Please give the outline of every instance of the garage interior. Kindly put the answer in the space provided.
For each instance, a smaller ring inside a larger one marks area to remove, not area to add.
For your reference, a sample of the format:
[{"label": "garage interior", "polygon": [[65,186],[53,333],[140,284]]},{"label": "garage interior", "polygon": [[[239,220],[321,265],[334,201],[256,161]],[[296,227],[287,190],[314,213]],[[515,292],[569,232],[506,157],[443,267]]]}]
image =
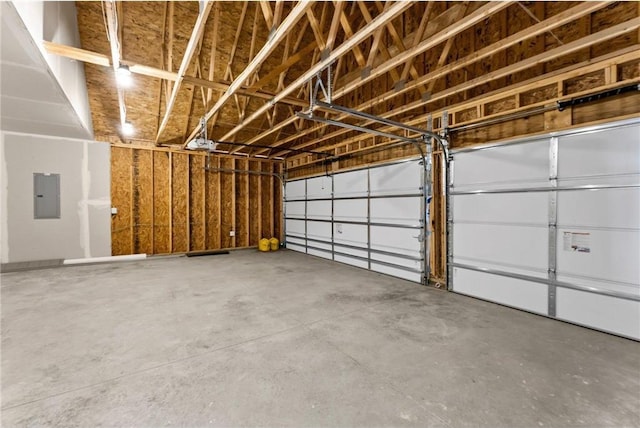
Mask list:
[{"label": "garage interior", "polygon": [[3,426],[640,426],[640,2],[292,1],[106,1],[0,1],[1,334],[1,418]]}]

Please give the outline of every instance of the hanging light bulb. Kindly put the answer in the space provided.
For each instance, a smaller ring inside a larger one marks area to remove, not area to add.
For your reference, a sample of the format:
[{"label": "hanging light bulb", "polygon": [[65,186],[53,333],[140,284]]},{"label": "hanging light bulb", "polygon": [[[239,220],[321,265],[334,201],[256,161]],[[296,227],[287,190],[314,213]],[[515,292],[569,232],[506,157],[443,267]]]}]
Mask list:
[{"label": "hanging light bulb", "polygon": [[122,87],[127,87],[131,86],[132,82],[132,77],[131,72],[128,66],[121,64],[116,71],[116,80],[118,85]]}]

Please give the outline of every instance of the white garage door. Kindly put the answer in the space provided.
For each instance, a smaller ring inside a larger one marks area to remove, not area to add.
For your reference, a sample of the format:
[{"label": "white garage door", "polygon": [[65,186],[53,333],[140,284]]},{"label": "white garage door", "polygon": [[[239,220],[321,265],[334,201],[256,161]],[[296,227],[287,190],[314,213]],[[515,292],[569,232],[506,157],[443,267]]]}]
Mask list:
[{"label": "white garage door", "polygon": [[452,183],[450,190],[450,251],[452,258],[449,268],[450,286],[454,291],[631,338],[640,339],[640,123],[635,120],[528,140],[455,152],[453,156]]},{"label": "white garage door", "polygon": [[422,164],[418,159],[323,176],[286,182],[285,195],[286,246],[290,249],[418,282],[422,282],[425,276],[424,239],[425,212],[424,177]]}]

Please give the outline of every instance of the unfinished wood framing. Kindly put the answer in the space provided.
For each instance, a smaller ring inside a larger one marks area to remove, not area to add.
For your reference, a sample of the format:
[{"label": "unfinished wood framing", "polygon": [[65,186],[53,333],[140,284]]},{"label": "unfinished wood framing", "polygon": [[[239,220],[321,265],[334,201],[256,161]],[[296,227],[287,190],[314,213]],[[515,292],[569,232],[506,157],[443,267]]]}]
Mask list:
[{"label": "unfinished wood framing", "polygon": [[[118,100],[107,82],[114,63],[99,3],[77,3],[82,46],[77,48],[44,42],[46,51],[85,62],[96,139],[114,143],[114,206],[122,207],[113,218],[114,253],[146,252],[167,253],[200,249],[254,246],[261,237],[282,237],[281,183],[274,176],[243,174],[232,170],[249,170],[267,174],[286,169],[290,179],[416,156],[413,146],[394,146],[391,140],[297,118],[295,112],[310,108],[309,81],[331,64],[333,103],[422,128],[431,116],[435,132],[443,131],[443,118],[446,114],[450,143],[456,147],[514,138],[637,116],[640,112],[638,91],[558,110],[553,107],[560,101],[640,83],[640,8],[632,2],[349,2],[214,2],[212,18],[202,24],[202,35],[194,46],[193,37],[200,11],[196,2],[170,2],[155,13],[153,3],[128,3],[117,35],[126,49],[117,60],[129,66],[139,86],[126,93],[127,115],[141,131],[128,140],[117,134]],[[436,280],[444,278],[444,197],[438,194],[432,200],[432,264]],[[208,117],[208,137],[218,141],[240,142],[249,146],[218,144],[218,150],[235,156],[211,156],[178,150],[197,133],[202,116]],[[316,107],[313,114],[397,134],[397,129]],[[142,50],[133,51],[137,39],[150,42]],[[149,155],[141,152],[157,142],[162,145]],[[344,157],[325,166],[325,155]],[[325,154],[294,153],[287,149],[309,150]],[[226,171],[204,172],[205,165]],[[441,167],[437,158],[434,162],[436,176]],[[371,154],[372,147],[386,149]]]},{"label": "unfinished wood framing", "polygon": [[[277,170],[279,163],[265,160],[257,161],[212,155],[208,160],[206,154],[189,152],[183,153],[161,148],[112,146],[112,204],[119,212],[112,216],[112,255],[121,255],[138,253],[155,254],[180,253],[190,251],[245,247],[255,247],[259,238],[277,236],[271,232],[280,222],[281,211],[280,204],[272,199],[279,196],[274,186],[280,186],[279,180],[273,181],[273,176],[252,174],[244,172],[222,172],[215,169],[236,169],[255,172],[269,172]],[[207,161],[210,162],[211,171],[206,171]],[[231,230],[236,232],[235,240],[230,235]]]}]

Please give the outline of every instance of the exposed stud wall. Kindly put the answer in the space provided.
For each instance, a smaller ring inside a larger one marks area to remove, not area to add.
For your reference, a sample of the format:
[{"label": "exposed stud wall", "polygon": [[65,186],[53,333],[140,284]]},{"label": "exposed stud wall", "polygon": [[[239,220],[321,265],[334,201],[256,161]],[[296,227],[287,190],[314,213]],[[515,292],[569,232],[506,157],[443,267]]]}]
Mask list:
[{"label": "exposed stud wall", "polygon": [[[238,172],[205,171],[207,156],[201,153],[174,152],[164,149],[138,148],[118,146],[112,146],[112,205],[118,209],[118,213],[112,216],[112,254],[117,255],[139,253],[156,254],[179,253],[188,251],[255,246],[260,238],[280,237],[281,221],[281,204],[276,198],[280,197],[280,181],[270,176],[261,176]],[[229,157],[210,156],[211,168],[217,168],[272,172],[280,171],[280,164],[269,161],[251,161]],[[235,237],[230,236],[230,231],[235,231]]]}]

